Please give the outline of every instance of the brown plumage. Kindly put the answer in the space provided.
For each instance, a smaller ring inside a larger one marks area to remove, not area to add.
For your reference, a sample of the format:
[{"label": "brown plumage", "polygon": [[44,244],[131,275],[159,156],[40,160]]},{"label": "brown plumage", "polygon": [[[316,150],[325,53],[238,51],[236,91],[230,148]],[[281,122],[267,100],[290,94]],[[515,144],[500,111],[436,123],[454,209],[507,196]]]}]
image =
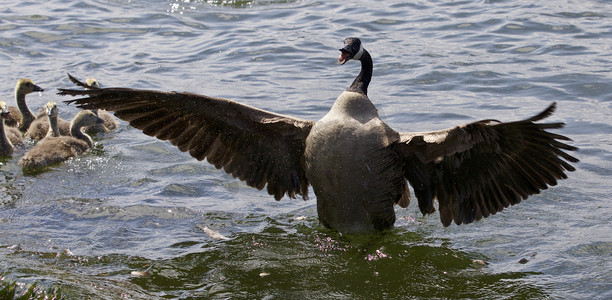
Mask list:
[{"label": "brown plumage", "polygon": [[[71,123],[71,132],[72,136],[57,136],[58,130],[56,121],[57,119],[57,107],[55,106],[55,113],[51,110],[48,115],[49,116],[50,128],[49,135],[41,140],[19,160],[19,164],[25,169],[39,169],[57,163],[62,162],[72,157],[75,157],[86,151],[93,146],[93,142],[90,137],[82,133],[81,130],[84,126],[90,126],[103,121],[88,110],[80,111],[75,117]],[[52,109],[54,105],[48,105],[47,110]]]},{"label": "brown plumage", "polygon": [[[91,109],[95,114],[105,122],[92,126],[85,127],[84,131],[89,134],[105,133],[113,131],[118,127],[118,123],[116,119],[110,113],[105,110],[99,109]],[[70,80],[74,83],[86,89],[99,89],[100,87],[99,83],[94,77],[87,78],[85,83],[80,82],[80,81],[68,74]]]},{"label": "brown plumage", "polygon": [[500,211],[566,178],[565,172],[575,170],[569,163],[579,161],[565,152],[578,149],[564,143],[569,138],[547,131],[561,128],[564,123],[537,123],[554,112],[554,103],[541,113],[531,118],[507,123],[491,120],[479,121],[439,131],[416,133],[398,133],[384,123],[366,93],[372,74],[372,58],[357,38],[347,38],[339,59],[341,65],[352,59],[361,61],[361,71],[351,86],[338,97],[328,114],[316,122],[296,118],[265,111],[229,100],[196,94],[122,88],[107,88],[87,90],[60,89],[59,95],[85,95],[89,97],[66,101],[84,109],[100,108],[115,112],[116,116],[147,134],[169,142],[199,160],[206,158],[209,162],[258,189],[265,188],[277,199],[298,194],[306,198],[310,184],[316,193],[319,218],[323,225],[345,232],[380,230],[392,227],[395,220],[394,203],[405,207],[410,201],[408,182],[414,188],[421,212],[427,214],[434,212],[434,199],[438,200],[441,220],[445,227],[452,223],[467,224]]},{"label": "brown plumage", "polygon": [[12,126],[18,127],[21,132],[26,132],[30,125],[36,118],[27,105],[25,99],[26,95],[36,91],[40,92],[44,91],[44,89],[35,84],[30,79],[22,78],[17,81],[15,88],[15,97],[17,106],[8,106],[9,111],[12,116],[12,121],[6,124]]},{"label": "brown plumage", "polygon": [[5,119],[12,119],[6,103],[7,102],[1,101],[0,102],[0,156],[9,156],[13,154],[15,144],[16,145],[23,145],[23,140],[21,132],[17,128],[13,127],[5,126]]},{"label": "brown plumage", "polygon": [[105,110],[101,109],[92,110],[97,116],[103,120],[103,123],[92,126],[87,127],[84,131],[90,134],[105,133],[113,131],[117,129],[118,123],[114,116],[110,113]]},{"label": "brown plumage", "polygon": [[[25,134],[25,137],[34,140],[40,140],[46,136],[50,129],[48,118],[46,117],[46,113],[39,113],[36,118],[31,124]],[[70,134],[70,128],[71,122],[70,122],[58,117],[57,120],[58,128],[60,135],[69,136]]]}]

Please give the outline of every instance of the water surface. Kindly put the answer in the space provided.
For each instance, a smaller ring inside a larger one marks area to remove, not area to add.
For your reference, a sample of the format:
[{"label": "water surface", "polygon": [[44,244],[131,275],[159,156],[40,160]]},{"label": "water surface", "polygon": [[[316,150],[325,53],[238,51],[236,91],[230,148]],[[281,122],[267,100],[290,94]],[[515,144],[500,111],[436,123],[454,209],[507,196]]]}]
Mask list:
[{"label": "water surface", "polygon": [[[471,225],[442,227],[437,214],[422,217],[416,206],[398,210],[396,228],[384,234],[360,237],[341,236],[318,225],[315,200],[282,199],[278,202],[204,162],[198,162],[166,143],[146,136],[123,121],[118,131],[94,137],[97,145],[92,152],[38,174],[24,174],[16,163],[31,144],[0,163],[0,295],[102,299],[199,298],[534,298],[612,299],[612,205],[609,200],[612,153],[611,9],[607,1],[380,1],[325,2],[317,1],[126,1],[50,1],[42,2],[6,2],[0,10],[0,98],[14,105],[13,90],[16,79],[28,76],[47,91],[27,96],[33,110],[48,102],[66,100],[55,95],[55,88],[71,87],[66,71],[80,78],[95,76],[102,85],[194,92],[228,98],[271,111],[313,120],[321,118],[358,72],[359,64],[337,65],[338,49],[346,36],[359,36],[373,56],[376,71],[368,93],[386,122],[399,131],[437,130],[483,118],[513,120],[533,115],[557,100],[559,109],[549,120],[568,123],[559,133],[572,137],[580,162],[568,180],[494,216]],[[76,114],[77,108],[61,104],[59,116],[68,119]],[[206,233],[210,228],[229,238],[214,240]]]}]

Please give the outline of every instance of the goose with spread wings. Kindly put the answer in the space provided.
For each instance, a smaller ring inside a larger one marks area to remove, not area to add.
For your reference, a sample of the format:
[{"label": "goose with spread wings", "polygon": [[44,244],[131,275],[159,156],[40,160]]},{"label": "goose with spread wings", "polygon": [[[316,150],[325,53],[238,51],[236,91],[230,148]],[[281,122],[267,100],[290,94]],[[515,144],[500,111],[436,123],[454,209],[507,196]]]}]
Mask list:
[{"label": "goose with spread wings", "polygon": [[380,231],[391,228],[395,221],[394,205],[407,206],[411,200],[408,182],[413,189],[422,214],[433,214],[437,200],[440,219],[444,226],[466,224],[494,214],[566,178],[566,172],[576,170],[571,164],[579,161],[567,152],[578,149],[566,143],[570,138],[548,131],[564,127],[562,122],[544,123],[538,122],[552,114],[557,106],[553,103],[538,115],[522,120],[510,122],[483,120],[439,131],[403,133],[396,132],[381,120],[375,107],[366,94],[372,75],[373,65],[371,56],[358,38],[346,38],[339,57],[340,65],[352,60],[361,61],[361,71],[349,88],[340,94],[328,113],[318,121],[306,120],[263,110],[226,99],[182,92],[170,92],[124,88],[104,88],[83,90],[61,89],[57,94],[88,97],[65,101],[86,109],[106,109],[146,134],[169,142],[199,160],[204,159],[259,190],[265,188],[276,199],[300,196],[307,200],[310,185],[315,192],[319,219],[324,226],[344,232]]}]

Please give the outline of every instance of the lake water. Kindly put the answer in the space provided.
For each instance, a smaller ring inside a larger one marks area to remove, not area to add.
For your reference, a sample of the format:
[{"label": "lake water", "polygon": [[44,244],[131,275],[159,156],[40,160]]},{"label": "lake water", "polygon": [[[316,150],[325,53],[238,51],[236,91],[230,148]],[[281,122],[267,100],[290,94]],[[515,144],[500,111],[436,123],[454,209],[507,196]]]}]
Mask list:
[{"label": "lake water", "polygon": [[[96,145],[92,152],[36,175],[24,174],[16,163],[31,144],[0,163],[0,297],[90,299],[303,298],[365,299],[372,298],[490,298],[612,299],[612,203],[610,199],[612,152],[612,9],[608,0],[501,1],[224,1],[155,0],[51,1],[3,1],[0,11],[0,98],[14,106],[13,91],[17,78],[28,77],[47,90],[27,96],[29,106],[35,109],[50,101],[69,100],[55,94],[56,88],[72,87],[65,73],[84,79],[93,75],[102,85],[192,92],[228,98],[267,110],[313,120],[322,117],[359,71],[359,63],[337,64],[338,50],[346,36],[359,36],[373,56],[375,69],[369,94],[385,121],[398,131],[437,130],[479,119],[492,118],[509,121],[531,116],[557,100],[559,109],[549,120],[566,122],[566,127],[558,132],[573,138],[580,162],[566,181],[496,215],[471,225],[442,227],[437,214],[423,217],[414,204],[407,209],[397,208],[396,228],[381,235],[348,237],[323,228],[317,221],[315,200],[275,200],[264,191],[257,191],[205,162],[199,162],[165,142],[146,136],[123,121],[117,131],[95,137]],[[69,120],[79,109],[59,103],[60,116]],[[228,239],[212,239],[207,230],[217,231]]]}]

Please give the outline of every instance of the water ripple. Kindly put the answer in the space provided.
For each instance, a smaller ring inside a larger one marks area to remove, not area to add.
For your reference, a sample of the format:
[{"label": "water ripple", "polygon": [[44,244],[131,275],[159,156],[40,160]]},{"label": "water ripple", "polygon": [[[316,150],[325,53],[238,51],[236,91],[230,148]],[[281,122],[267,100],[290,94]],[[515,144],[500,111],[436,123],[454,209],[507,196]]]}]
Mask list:
[{"label": "water ripple", "polygon": [[[119,131],[96,137],[97,148],[88,154],[35,175],[23,174],[16,162],[26,149],[18,149],[16,156],[0,160],[0,291],[6,286],[33,287],[41,294],[96,298],[217,297],[257,298],[336,297],[354,298],[451,297],[480,298],[603,298],[609,295],[609,278],[610,185],[612,76],[611,31],[608,1],[546,2],[496,0],[476,1],[354,1],[350,3],[311,1],[202,0],[106,1],[80,0],[67,3],[55,0],[43,2],[7,2],[0,12],[0,71],[5,82],[0,86],[0,97],[12,105],[15,79],[28,76],[48,91],[27,97],[31,109],[62,99],[52,93],[55,88],[73,86],[64,74],[69,71],[80,78],[95,76],[103,86],[121,86],[195,92],[234,99],[260,108],[313,120],[323,117],[339,93],[349,85],[360,67],[356,64],[337,65],[338,48],[345,36],[360,36],[374,57],[375,71],[369,95],[389,125],[401,131],[437,130],[480,119],[514,120],[532,115],[556,100],[560,106],[550,120],[568,123],[560,132],[573,138],[581,161],[568,180],[499,214],[470,226],[441,227],[437,216],[422,217],[416,206],[398,210],[397,229],[378,237],[349,237],[325,230],[317,222],[315,201],[289,200],[275,201],[265,192],[251,188],[205,162],[197,162],[167,143],[155,140],[122,122]],[[201,228],[215,229],[230,240],[212,240]],[[61,106],[59,114],[68,119],[78,111],[74,106]]]}]

